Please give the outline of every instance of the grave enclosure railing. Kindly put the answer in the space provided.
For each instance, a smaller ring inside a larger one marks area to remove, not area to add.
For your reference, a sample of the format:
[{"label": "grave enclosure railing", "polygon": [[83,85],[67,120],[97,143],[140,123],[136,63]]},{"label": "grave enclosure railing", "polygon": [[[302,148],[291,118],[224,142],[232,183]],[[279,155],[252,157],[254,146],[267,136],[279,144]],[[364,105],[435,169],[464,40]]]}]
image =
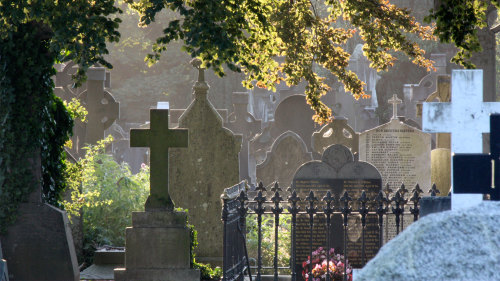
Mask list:
[{"label": "grave enclosure railing", "polygon": [[[306,218],[308,229],[308,264],[307,272],[311,277],[312,269],[311,257],[316,248],[313,248],[313,239],[315,228],[315,218],[319,216],[324,218],[325,237],[326,245],[322,246],[327,249],[335,248],[331,245],[332,218],[337,217],[340,221],[343,238],[343,253],[349,253],[349,218],[358,217],[361,227],[361,268],[368,260],[365,249],[365,240],[367,221],[372,217],[372,224],[375,220],[378,227],[378,242],[380,246],[384,244],[384,222],[392,216],[395,222],[396,235],[405,227],[404,217],[411,217],[411,222],[418,220],[420,211],[419,206],[420,196],[423,192],[418,183],[411,191],[407,190],[403,184],[394,192],[388,185],[373,198],[369,198],[365,191],[361,192],[361,196],[354,198],[347,192],[335,196],[329,191],[318,197],[320,192],[299,192],[290,189],[283,191],[276,182],[268,191],[261,182],[254,192],[247,190],[244,182],[226,189],[222,197],[222,220],[224,224],[224,240],[223,281],[243,280],[245,273],[252,279],[251,271],[255,270],[255,280],[261,281],[263,269],[271,269],[276,281],[279,275],[278,257],[280,217],[287,215],[291,217],[291,246],[290,261],[291,281],[303,280],[302,271],[296,266],[304,261],[297,259],[297,221],[299,217]],[[274,220],[274,258],[272,267],[264,267],[262,263],[262,224],[264,216],[271,216]],[[256,266],[250,267],[245,236],[246,231],[245,227],[248,213],[256,217],[258,233]],[[439,192],[434,184],[429,192],[433,197]],[[349,255],[343,255],[343,265],[349,259]],[[347,267],[344,266],[344,280],[347,280]],[[330,267],[327,267],[327,280],[330,280]],[[330,256],[326,255],[327,264],[330,264]]]}]

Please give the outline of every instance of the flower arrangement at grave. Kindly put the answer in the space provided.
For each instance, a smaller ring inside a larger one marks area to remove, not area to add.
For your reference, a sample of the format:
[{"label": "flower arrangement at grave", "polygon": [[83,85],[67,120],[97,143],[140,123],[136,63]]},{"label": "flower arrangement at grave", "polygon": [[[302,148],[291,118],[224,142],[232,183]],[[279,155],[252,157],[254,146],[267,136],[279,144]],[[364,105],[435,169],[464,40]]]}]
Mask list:
[{"label": "flower arrangement at grave", "polygon": [[[328,252],[328,260],[327,257],[327,251],[322,247],[320,247],[312,253],[312,257],[308,256],[307,260],[302,263],[303,270],[302,275],[305,281],[325,281],[328,273],[330,276],[330,280],[335,281],[344,281],[344,273],[347,274],[347,280],[352,281],[352,269],[347,260],[343,264],[344,256],[340,254],[335,254],[334,248],[331,248]],[[310,270],[310,264],[312,264],[312,270]]]}]

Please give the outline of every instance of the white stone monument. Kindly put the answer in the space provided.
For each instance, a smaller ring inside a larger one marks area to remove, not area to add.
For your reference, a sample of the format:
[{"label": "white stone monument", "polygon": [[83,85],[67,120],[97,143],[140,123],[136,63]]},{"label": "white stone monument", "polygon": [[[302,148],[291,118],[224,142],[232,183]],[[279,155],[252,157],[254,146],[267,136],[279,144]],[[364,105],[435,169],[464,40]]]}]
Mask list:
[{"label": "white stone monument", "polygon": [[[483,70],[453,70],[451,87],[452,95],[452,102],[447,102],[433,103],[427,102],[423,103],[422,122],[424,132],[435,133],[451,133],[451,149],[452,153],[483,153],[482,148],[482,133],[489,133],[490,128],[489,115],[493,113],[500,113],[500,103],[492,102],[483,102]],[[452,209],[456,209],[465,208],[479,204],[482,200],[482,194],[452,194]],[[453,191],[453,176],[452,178],[452,193]]]}]

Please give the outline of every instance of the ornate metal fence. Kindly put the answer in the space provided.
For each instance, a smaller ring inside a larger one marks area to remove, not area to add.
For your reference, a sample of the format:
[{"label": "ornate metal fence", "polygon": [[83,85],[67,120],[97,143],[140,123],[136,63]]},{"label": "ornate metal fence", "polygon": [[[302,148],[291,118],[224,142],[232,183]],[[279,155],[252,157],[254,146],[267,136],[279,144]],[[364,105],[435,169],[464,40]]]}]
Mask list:
[{"label": "ornate metal fence", "polygon": [[[374,197],[370,199],[363,190],[359,198],[352,198],[348,191],[341,194],[333,194],[329,191],[325,193],[311,191],[299,193],[293,190],[282,191],[277,183],[268,191],[261,182],[255,191],[246,191],[243,182],[226,190],[223,196],[223,204],[222,219],[224,223],[224,280],[242,280],[244,271],[250,269],[244,232],[246,215],[251,213],[256,220],[258,233],[257,243],[256,272],[255,280],[260,281],[263,275],[262,252],[262,222],[264,216],[272,216],[274,220],[274,257],[272,267],[267,267],[273,271],[274,280],[278,281],[279,271],[278,261],[279,233],[280,217],[291,216],[291,240],[290,259],[291,281],[303,280],[300,267],[302,260],[297,260],[297,245],[302,242],[301,246],[303,251],[305,232],[308,237],[308,268],[303,270],[310,276],[312,272],[312,263],[311,258],[315,249],[315,229],[324,229],[325,238],[323,247],[327,249],[336,248],[339,244],[332,243],[332,235],[336,237],[343,237],[341,246],[343,254],[343,265],[350,258],[347,254],[354,244],[349,242],[349,229],[352,217],[358,218],[357,222],[360,226],[360,254],[361,268],[369,259],[365,250],[366,246],[367,225],[371,224],[378,229],[376,239],[379,247],[384,244],[384,225],[389,219],[393,219],[396,235],[405,227],[405,217],[413,222],[419,219],[419,206],[420,196],[423,192],[417,183],[410,193],[403,184],[394,192],[387,186]],[[434,185],[428,192],[434,195],[437,190]],[[297,232],[300,228],[302,241],[297,240]],[[347,280],[347,267],[344,266],[344,280]],[[327,266],[327,280],[330,280],[329,266]],[[333,224],[337,224],[337,233],[332,233],[335,229]],[[326,258],[329,265],[329,254]]]},{"label": "ornate metal fence", "polygon": [[243,281],[245,271],[248,271],[250,281],[252,280],[246,246],[245,226],[246,222],[246,212],[247,208],[244,205],[246,200],[248,200],[246,196],[246,186],[245,182],[241,182],[241,183],[226,189],[221,197],[223,205],[222,214],[222,220],[224,224],[223,233],[224,240],[223,243],[223,273],[223,281]]}]

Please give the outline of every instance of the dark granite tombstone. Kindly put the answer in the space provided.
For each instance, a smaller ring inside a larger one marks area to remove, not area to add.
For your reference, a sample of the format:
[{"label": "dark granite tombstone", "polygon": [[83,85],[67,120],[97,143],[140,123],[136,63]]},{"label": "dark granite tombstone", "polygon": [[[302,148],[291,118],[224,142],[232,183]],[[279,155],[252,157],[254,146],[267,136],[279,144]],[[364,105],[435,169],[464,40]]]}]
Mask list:
[{"label": "dark granite tombstone", "polygon": [[[7,232],[0,237],[4,258],[8,261],[9,269],[9,277],[11,281],[62,281],[79,280],[78,267],[73,240],[66,212],[41,202],[41,186],[37,186],[30,195],[26,203],[20,204],[15,223],[7,228]],[[33,169],[36,182],[41,179],[41,165],[39,156],[33,163]]]},{"label": "dark granite tombstone", "polygon": [[[301,166],[297,171],[293,179],[292,188],[302,194],[307,194],[311,190],[315,191],[315,195],[319,200],[329,191],[339,199],[346,190],[353,199],[359,198],[364,190],[369,198],[374,198],[382,188],[381,184],[382,180],[381,175],[375,167],[367,162],[355,161],[352,152],[345,146],[337,144],[327,148],[323,154],[321,161],[310,161]],[[347,256],[352,266],[358,268],[362,266],[362,234],[361,217],[357,215],[350,215],[348,220],[347,237],[348,252]],[[296,236],[297,262],[299,267],[309,254],[309,220],[307,216],[300,216],[298,220]],[[373,258],[380,247],[379,230],[376,216],[368,215],[365,231],[366,259]],[[330,247],[334,247],[337,253],[343,252],[344,234],[341,215],[333,215],[330,233]],[[318,214],[314,221],[313,242],[313,251],[321,246],[326,247],[326,238],[325,217]],[[358,209],[358,203],[355,199],[351,204],[353,211]]]},{"label": "dark granite tombstone", "polygon": [[451,197],[447,196],[425,196],[427,197],[422,197],[419,202],[420,204],[420,209],[419,216],[422,217],[432,213],[436,213],[444,211],[451,210]]}]

